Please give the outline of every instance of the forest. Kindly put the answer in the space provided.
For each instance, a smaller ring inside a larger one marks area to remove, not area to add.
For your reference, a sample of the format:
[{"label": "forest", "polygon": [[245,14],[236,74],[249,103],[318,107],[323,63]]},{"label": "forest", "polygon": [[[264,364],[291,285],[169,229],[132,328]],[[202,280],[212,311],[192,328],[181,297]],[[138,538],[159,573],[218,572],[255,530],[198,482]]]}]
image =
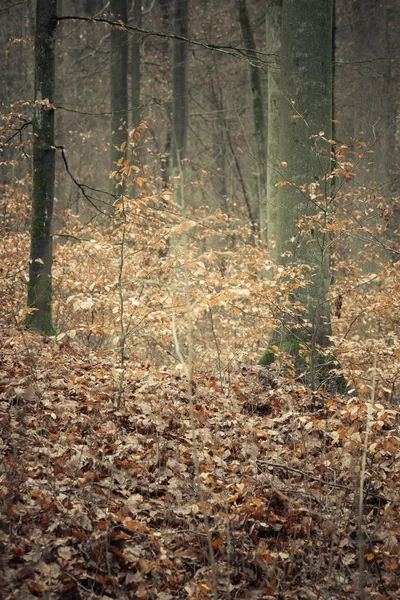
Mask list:
[{"label": "forest", "polygon": [[0,344],[0,597],[6,600],[121,600],[358,599],[397,600],[400,590],[400,0],[0,0]]}]

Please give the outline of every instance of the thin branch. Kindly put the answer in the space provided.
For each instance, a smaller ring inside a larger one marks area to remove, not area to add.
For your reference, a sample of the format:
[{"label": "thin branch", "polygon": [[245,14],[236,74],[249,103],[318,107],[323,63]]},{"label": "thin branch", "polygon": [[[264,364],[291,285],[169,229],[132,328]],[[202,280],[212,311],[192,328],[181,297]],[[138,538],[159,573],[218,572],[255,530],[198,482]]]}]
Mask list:
[{"label": "thin branch", "polygon": [[265,461],[257,461],[257,464],[262,465],[270,466],[282,469],[296,473],[307,479],[318,483],[324,485],[334,488],[338,489],[342,489],[354,493],[354,489],[347,486],[342,485],[329,482],[322,479],[311,476],[304,472],[298,469],[282,464]]},{"label": "thin branch", "polygon": [[4,8],[0,8],[0,12],[2,12],[10,9],[20,5],[22,4],[26,4],[26,0],[22,0],[20,1],[15,3]]},{"label": "thin branch", "polygon": [[3,147],[7,145],[12,139],[22,133],[23,130],[27,127],[32,124],[32,121],[28,121],[20,125],[22,126],[13,130],[16,133],[14,133],[2,143],[2,145]]},{"label": "thin branch", "polygon": [[[248,53],[248,49],[236,47],[229,45],[221,45],[198,41],[182,36],[154,30],[150,30],[132,26],[122,22],[103,17],[86,17],[75,15],[71,15],[69,16],[60,16],[57,18],[58,22],[66,20],[88,21],[104,23],[110,25],[120,27],[128,31],[139,33],[150,36],[160,37],[170,39],[175,39],[186,42],[192,45],[198,46],[209,50],[216,51],[239,58],[244,60],[249,61]],[[260,56],[270,56],[266,52],[256,51],[257,56],[252,56],[252,59],[256,59],[258,63],[264,62]]]},{"label": "thin branch", "polygon": [[111,215],[104,211],[100,210],[97,206],[87,194],[85,188],[92,189],[84,185],[77,181],[70,171],[69,167],[65,153],[65,150],[63,146],[56,146],[56,150],[57,149],[61,150],[62,157],[65,167],[67,173],[71,179],[81,192],[85,199],[100,213],[109,218],[111,218]]}]

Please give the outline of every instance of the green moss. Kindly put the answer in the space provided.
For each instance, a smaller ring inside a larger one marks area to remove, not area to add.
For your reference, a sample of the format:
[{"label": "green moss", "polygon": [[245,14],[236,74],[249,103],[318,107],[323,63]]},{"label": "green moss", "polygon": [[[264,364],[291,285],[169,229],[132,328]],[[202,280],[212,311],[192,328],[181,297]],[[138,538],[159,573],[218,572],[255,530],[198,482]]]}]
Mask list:
[{"label": "green moss", "polygon": [[300,357],[299,352],[301,345],[300,340],[289,333],[286,338],[274,344],[269,345],[263,353],[258,364],[267,366],[271,364],[275,361],[277,357],[273,348],[278,348],[279,352],[283,352],[288,354],[294,358]]},{"label": "green moss", "polygon": [[273,350],[269,347],[267,347],[267,348],[263,353],[260,359],[258,364],[264,366],[268,366],[273,363],[276,359],[276,356]]}]

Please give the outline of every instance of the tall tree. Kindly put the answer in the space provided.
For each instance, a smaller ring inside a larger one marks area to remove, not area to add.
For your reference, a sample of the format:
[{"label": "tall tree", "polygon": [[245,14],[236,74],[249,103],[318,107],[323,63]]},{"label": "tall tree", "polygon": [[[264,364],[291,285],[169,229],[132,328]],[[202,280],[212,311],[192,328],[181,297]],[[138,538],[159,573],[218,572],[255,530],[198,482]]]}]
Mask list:
[{"label": "tall tree", "polygon": [[[188,30],[188,0],[174,0],[173,12],[174,30],[173,48],[172,63],[173,110],[173,127],[172,156],[173,174],[175,177],[180,175],[184,178],[185,168],[185,163],[183,162],[186,157],[187,149],[188,103],[187,67],[188,61],[188,43],[180,38],[182,37],[187,38]],[[180,198],[181,204],[184,198]]]},{"label": "tall tree", "polygon": [[[131,42],[131,71],[132,85],[131,94],[132,116],[132,128],[136,130],[139,126],[141,122],[141,40],[141,34],[137,31],[133,31]],[[134,27],[141,28],[142,22],[142,0],[133,0],[133,19],[132,24]],[[134,148],[134,154],[130,161],[137,167],[141,164],[140,151],[140,144]],[[135,181],[130,189],[130,196],[135,197],[137,193],[137,185]],[[135,132],[134,142],[138,141],[140,136],[139,132]]]},{"label": "tall tree", "polygon": [[[111,118],[111,128],[110,171],[114,171],[118,170],[118,164],[120,160],[125,158],[126,153],[128,118],[128,34],[123,25],[127,23],[128,19],[128,0],[111,0],[110,7],[111,12],[115,21],[121,23],[121,25],[113,27],[110,35],[111,51],[110,58]],[[123,191],[122,187],[118,185],[118,175],[117,178],[111,180],[111,191]]]},{"label": "tall tree", "polygon": [[[132,39],[131,58],[132,56],[132,68],[131,72],[132,76],[132,125],[134,128],[138,127],[141,121],[140,99],[141,85],[141,53],[140,42],[141,34],[138,32],[133,32]],[[142,0],[133,0],[133,26],[141,29],[142,21]]]},{"label": "tall tree", "polygon": [[273,251],[276,234],[275,232],[276,218],[275,212],[277,209],[278,195],[279,189],[275,186],[282,178],[278,158],[279,150],[280,128],[280,114],[279,109],[282,100],[280,86],[280,68],[281,34],[282,0],[268,0],[266,11],[266,38],[268,58],[268,99],[267,128],[268,136],[267,140],[268,156],[267,182],[266,186],[268,215],[268,242]]},{"label": "tall tree", "polygon": [[36,9],[35,54],[35,74],[34,91],[35,103],[33,119],[33,174],[32,197],[31,239],[28,292],[28,314],[26,320],[26,327],[51,335],[55,333],[52,316],[52,237],[51,233],[54,199],[55,161],[54,134],[54,111],[53,107],[55,82],[55,32],[57,21],[57,0],[37,0]]},{"label": "tall tree", "polygon": [[[389,39],[389,24],[387,3],[377,0],[354,0],[351,5],[353,47],[354,89],[354,128],[355,150],[362,157],[356,169],[355,182],[360,186],[361,198],[357,196],[357,203],[353,210],[358,222],[363,229],[355,249],[364,259],[366,255],[364,239],[370,239],[372,252],[370,260],[362,265],[364,273],[375,273],[378,268],[378,262],[387,262],[391,256],[379,244],[388,234],[389,240],[394,237],[393,228],[387,229],[387,223],[381,215],[391,208],[389,196],[393,189],[393,171],[395,164],[395,140],[396,98],[393,86],[392,63],[392,45]],[[366,234],[372,230],[372,237]]]},{"label": "tall tree", "polygon": [[[354,0],[351,5],[352,9],[353,56],[355,74],[354,81],[354,136],[356,140],[364,143],[373,150],[373,154],[366,155],[364,164],[365,170],[357,173],[356,178],[361,184],[388,185],[389,181],[389,175],[394,147],[395,127],[391,127],[395,120],[395,96],[393,88],[393,80],[391,72],[391,48],[389,37],[388,10],[385,2],[381,0]],[[358,152],[362,153],[363,148],[358,148]]]},{"label": "tall tree", "polygon": [[[280,132],[279,155],[280,161],[287,164],[285,171],[287,185],[279,187],[279,192],[275,226],[276,238],[275,260],[278,265],[307,265],[311,270],[304,275],[309,283],[293,292],[293,301],[301,303],[305,310],[294,319],[289,317],[283,319],[279,334],[272,340],[284,350],[297,354],[300,345],[305,344],[314,359],[317,346],[329,346],[330,325],[328,295],[330,279],[328,242],[324,228],[330,191],[329,178],[331,167],[331,154],[329,144],[323,141],[323,137],[330,141],[332,128],[332,44],[333,0],[283,0],[282,17],[280,97]],[[273,351],[267,349],[261,361],[269,363],[274,358]],[[297,226],[301,219],[305,219],[301,227]],[[306,222],[312,216],[314,223]]]},{"label": "tall tree", "polygon": [[254,133],[256,144],[256,154],[257,158],[259,175],[258,179],[259,195],[260,219],[260,227],[262,239],[266,239],[267,235],[267,153],[265,133],[265,126],[262,85],[259,65],[256,64],[257,60],[257,50],[247,7],[246,0],[236,0],[236,4],[243,41],[247,52],[251,90],[252,94],[253,108]]}]

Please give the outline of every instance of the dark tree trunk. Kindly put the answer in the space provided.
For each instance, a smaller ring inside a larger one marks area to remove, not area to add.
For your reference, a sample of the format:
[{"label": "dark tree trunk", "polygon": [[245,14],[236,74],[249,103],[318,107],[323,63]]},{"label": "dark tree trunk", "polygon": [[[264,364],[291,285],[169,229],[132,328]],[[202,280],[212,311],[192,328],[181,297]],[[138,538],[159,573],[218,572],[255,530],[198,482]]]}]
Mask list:
[{"label": "dark tree trunk", "polygon": [[55,160],[54,137],[54,110],[50,107],[54,101],[55,63],[55,30],[57,22],[56,10],[57,0],[37,0],[35,46],[35,105],[33,120],[33,174],[32,197],[31,242],[28,293],[28,306],[29,312],[26,319],[26,326],[52,336],[55,332],[52,317],[52,283],[51,279],[52,259],[52,237],[51,233],[54,199]]},{"label": "dark tree trunk", "polygon": [[257,56],[256,51],[256,47],[246,2],[246,0],[236,0],[236,4],[243,40],[248,56],[249,73],[253,105],[254,135],[256,143],[256,149],[259,175],[258,179],[259,197],[260,221],[260,228],[262,239],[266,240],[267,234],[267,197],[266,193],[267,177],[267,156],[264,113],[262,83],[261,84],[260,68],[254,62]]},{"label": "dark tree trunk", "polygon": [[[141,34],[138,32],[133,32],[132,39],[132,49],[131,53],[132,59],[132,124],[134,128],[138,127],[141,121],[140,99],[141,85],[141,74],[140,70],[141,64],[141,55],[140,42]],[[142,24],[142,0],[134,0],[133,7],[133,26],[140,28]]]},{"label": "dark tree trunk", "polygon": [[[187,126],[188,122],[188,102],[187,73],[188,43],[178,39],[174,39],[173,42],[173,143],[173,154],[172,159],[174,174],[175,176],[184,171],[184,165],[182,162],[186,157]],[[188,0],[175,0],[174,5],[174,34],[177,36],[187,37],[188,31]]]}]

